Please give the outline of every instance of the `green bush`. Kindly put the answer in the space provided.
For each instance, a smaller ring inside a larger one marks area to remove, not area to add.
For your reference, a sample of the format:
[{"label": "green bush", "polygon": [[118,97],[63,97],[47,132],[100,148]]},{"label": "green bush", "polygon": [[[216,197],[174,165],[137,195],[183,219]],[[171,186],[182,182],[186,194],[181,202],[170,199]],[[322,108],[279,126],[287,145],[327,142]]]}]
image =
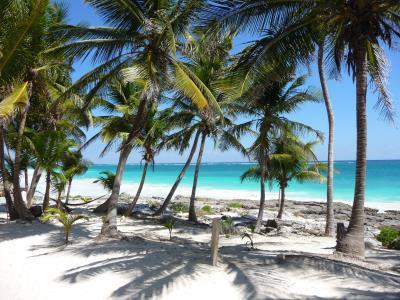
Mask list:
[{"label": "green bush", "polygon": [[177,202],[173,202],[175,203],[171,203],[170,208],[176,213],[184,213],[189,212],[189,206],[183,203]]},{"label": "green bush", "polygon": [[209,205],[204,205],[201,209],[203,212],[211,214],[212,212],[212,207]]},{"label": "green bush", "polygon": [[157,202],[152,200],[148,200],[147,203],[148,205],[151,210],[154,210],[158,207],[158,203]]},{"label": "green bush", "polygon": [[172,231],[175,226],[176,222],[176,219],[174,217],[170,216],[169,216],[162,220],[162,225],[166,228],[167,228],[169,232],[170,240],[172,239]]},{"label": "green bush", "polygon": [[381,242],[384,247],[388,247],[393,240],[400,236],[400,231],[390,227],[383,227],[377,237],[377,240]]},{"label": "green bush", "polygon": [[238,202],[232,202],[228,204],[228,207],[231,208],[242,208],[242,204]]}]

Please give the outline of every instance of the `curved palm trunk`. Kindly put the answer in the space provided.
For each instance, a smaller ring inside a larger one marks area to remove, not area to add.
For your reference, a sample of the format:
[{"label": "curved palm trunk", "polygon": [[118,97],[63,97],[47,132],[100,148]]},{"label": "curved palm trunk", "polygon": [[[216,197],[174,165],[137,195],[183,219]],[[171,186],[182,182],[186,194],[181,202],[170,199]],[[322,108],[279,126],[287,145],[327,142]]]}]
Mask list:
[{"label": "curved palm trunk", "polygon": [[107,214],[104,220],[101,230],[101,235],[104,236],[113,237],[118,235],[117,226],[117,207],[121,184],[122,180],[122,176],[124,171],[127,160],[132,150],[132,146],[127,145],[122,148],[116,172],[112,193],[109,199],[107,200],[108,202]]},{"label": "curved palm trunk", "polygon": [[61,209],[62,204],[61,202],[61,198],[62,192],[60,192],[62,191],[58,192],[57,201],[56,200],[57,205],[57,209]]},{"label": "curved palm trunk", "polygon": [[356,88],[357,98],[356,102],[357,118],[357,152],[356,163],[355,186],[353,206],[349,226],[345,235],[341,240],[337,241],[336,250],[352,256],[364,258],[365,253],[364,232],[364,227],[365,217],[364,212],[365,190],[366,166],[367,136],[367,122],[366,103],[368,66],[365,47],[361,43],[358,50],[357,48],[355,52],[356,68]]},{"label": "curved palm trunk", "polygon": [[202,160],[202,158],[204,150],[206,138],[206,133],[203,133],[202,136],[199,152],[196,164],[193,183],[189,209],[189,218],[188,216],[189,221],[197,222],[197,218],[195,210],[195,202],[197,185],[199,172]]},{"label": "curved palm trunk", "polygon": [[285,185],[286,184],[282,183],[280,185],[280,197],[281,195],[280,202],[279,211],[277,217],[278,219],[282,219],[283,211],[284,211],[285,197]]},{"label": "curved palm trunk", "polygon": [[175,192],[184,176],[184,175],[189,167],[192,159],[195,153],[197,147],[198,141],[200,135],[200,131],[199,130],[196,134],[192,148],[188,158],[185,164],[177,178],[175,182],[165,200],[160,208],[156,211],[154,215],[157,216],[163,214],[168,206]]},{"label": "curved palm trunk", "polygon": [[10,190],[9,185],[7,173],[5,167],[4,159],[5,159],[4,147],[5,145],[4,141],[3,128],[0,128],[0,174],[2,178],[3,191],[6,202],[7,207],[10,219],[10,220],[14,220],[18,218],[18,215],[15,209],[15,207],[12,199]]},{"label": "curved palm trunk", "polygon": [[[141,97],[137,113],[133,122],[133,128],[125,142],[121,146],[121,148],[117,171],[121,172],[121,177],[125,167],[126,161],[132,149],[131,143],[139,134],[148,116],[147,107],[151,107],[156,99],[158,99],[159,91],[154,91],[154,98],[147,99],[145,94]],[[93,212],[96,213],[101,213],[110,212],[110,207],[115,201],[115,207],[118,200],[121,181],[121,178],[120,178],[118,183],[114,182],[114,187],[117,183],[118,187],[113,188],[112,193],[108,199],[102,204],[95,208]],[[104,235],[108,235],[108,230],[105,229]],[[114,221],[111,222],[114,223],[116,228],[116,216]],[[109,218],[113,218],[111,214]],[[120,166],[122,169],[118,170]],[[113,228],[111,231],[114,232]]]},{"label": "curved palm trunk", "polygon": [[26,201],[27,199],[27,206],[29,209],[32,205],[33,196],[34,196],[36,189],[42,174],[42,170],[40,169],[39,165],[37,165],[34,170],[32,177],[30,186],[27,192]]},{"label": "curved palm trunk", "polygon": [[51,178],[51,170],[46,170],[46,182],[45,193],[43,203],[43,212],[44,212],[48,209],[50,200],[50,196]]},{"label": "curved palm trunk", "polygon": [[70,179],[69,177],[68,184],[68,185],[66,197],[65,204],[68,205],[69,201],[71,188],[73,177],[71,177]]},{"label": "curved palm trunk", "polygon": [[256,227],[255,230],[257,233],[260,232],[261,227],[263,219],[263,215],[265,206],[265,178],[266,168],[265,163],[263,158],[260,164],[260,203],[258,215],[256,223]]},{"label": "curved palm trunk", "polygon": [[328,156],[327,188],[327,208],[326,219],[325,236],[334,236],[335,231],[334,224],[333,184],[334,168],[334,117],[333,110],[331,104],[328,88],[325,76],[323,58],[324,60],[324,40],[319,44],[318,55],[318,64],[319,76],[323,93],[324,100],[327,113],[329,129]]},{"label": "curved palm trunk", "polygon": [[20,168],[21,158],[22,138],[25,127],[26,120],[27,118],[28,104],[21,113],[21,117],[18,130],[18,134],[15,147],[14,154],[13,179],[14,202],[16,210],[19,216],[19,218],[27,220],[33,220],[34,218],[30,211],[28,209],[22,197],[21,189],[20,184]]},{"label": "curved palm trunk", "polygon": [[148,161],[146,161],[144,165],[141,180],[138,189],[134,198],[132,202],[129,206],[125,214],[125,216],[131,216],[133,212],[133,210],[139,198],[144,185],[148,167]]}]

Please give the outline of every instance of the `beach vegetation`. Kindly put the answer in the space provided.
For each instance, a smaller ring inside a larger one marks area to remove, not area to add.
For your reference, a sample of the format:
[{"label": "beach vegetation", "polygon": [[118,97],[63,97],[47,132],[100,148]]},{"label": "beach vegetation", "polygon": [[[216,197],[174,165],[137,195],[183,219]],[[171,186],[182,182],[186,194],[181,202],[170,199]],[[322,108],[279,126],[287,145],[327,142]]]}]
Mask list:
[{"label": "beach vegetation", "polygon": [[172,231],[175,226],[176,223],[176,219],[172,216],[166,216],[168,217],[164,217],[162,221],[162,225],[168,229],[169,233],[169,239],[172,240]]},{"label": "beach vegetation", "polygon": [[380,232],[377,236],[377,240],[381,242],[384,247],[389,247],[393,241],[399,237],[400,237],[400,231],[394,228],[390,227],[383,227],[385,228],[381,228]]},{"label": "beach vegetation", "polygon": [[209,214],[213,213],[213,210],[211,206],[209,205],[205,205],[201,207],[201,211],[205,212],[205,213]]},{"label": "beach vegetation", "polygon": [[187,204],[180,202],[172,202],[170,206],[171,210],[175,212],[176,213],[180,213],[180,214],[184,213],[188,213],[189,211],[189,206]]},{"label": "beach vegetation", "polygon": [[57,208],[48,208],[45,213],[41,218],[42,223],[43,222],[48,222],[52,220],[56,220],[63,225],[64,236],[65,240],[65,244],[69,244],[69,237],[73,226],[77,221],[82,220],[88,220],[88,217],[87,217],[83,215],[79,215],[69,214],[69,213]]},{"label": "beach vegetation", "polygon": [[239,202],[229,202],[227,206],[232,209],[238,209],[242,208],[242,204]]}]

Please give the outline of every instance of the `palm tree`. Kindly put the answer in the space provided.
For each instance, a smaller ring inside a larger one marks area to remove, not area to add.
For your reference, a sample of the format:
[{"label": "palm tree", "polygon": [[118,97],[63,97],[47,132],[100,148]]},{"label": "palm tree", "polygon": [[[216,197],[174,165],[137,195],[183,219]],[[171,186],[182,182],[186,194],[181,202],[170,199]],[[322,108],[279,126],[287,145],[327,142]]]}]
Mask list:
[{"label": "palm tree", "polygon": [[51,183],[51,179],[55,169],[62,167],[62,160],[63,156],[66,152],[70,151],[70,148],[75,146],[74,142],[66,138],[66,133],[60,130],[56,131],[49,130],[51,131],[43,131],[35,135],[33,143],[34,143],[34,147],[35,155],[37,162],[42,169],[46,171],[46,183],[45,194],[43,202],[43,211],[45,211],[49,206]]},{"label": "palm tree", "polygon": [[20,170],[21,139],[25,126],[27,112],[30,98],[32,91],[32,85],[37,69],[38,54],[45,48],[43,36],[48,22],[44,21],[49,2],[48,0],[22,1],[10,1],[2,1],[0,6],[2,13],[0,20],[0,40],[2,41],[0,45],[0,87],[2,91],[1,95],[0,110],[0,121],[5,122],[15,114],[17,108],[19,108],[17,138],[14,151],[13,190],[15,208],[20,218],[29,220],[33,218],[32,214],[28,210],[22,198],[19,180]]},{"label": "palm tree", "polygon": [[57,209],[61,209],[61,203],[62,205],[61,198],[62,196],[68,183],[68,179],[63,172],[58,172],[53,170],[53,172],[51,174],[51,179],[54,191],[57,193],[57,197],[56,201],[57,205]]},{"label": "palm tree", "polygon": [[261,76],[258,83],[253,88],[248,90],[242,98],[244,105],[248,105],[248,114],[254,118],[250,121],[256,129],[257,135],[255,140],[248,150],[249,154],[258,164],[260,171],[260,206],[256,226],[256,231],[260,231],[265,203],[265,182],[268,176],[268,158],[272,153],[274,139],[284,131],[292,130],[295,134],[310,133],[314,134],[319,138],[323,138],[321,133],[304,124],[290,120],[285,115],[296,110],[302,104],[308,102],[318,102],[320,98],[318,94],[311,89],[301,89],[307,77],[303,76],[297,78],[289,77],[284,78],[280,81],[272,81],[268,82],[268,78]]},{"label": "palm tree", "polygon": [[171,88],[180,90],[201,108],[211,106],[218,110],[217,102],[205,85],[185,67],[179,59],[177,41],[183,38],[189,26],[195,22],[200,12],[208,3],[204,0],[180,1],[169,0],[165,1],[123,1],[101,0],[88,0],[87,2],[101,14],[110,27],[60,26],[55,33],[68,41],[64,46],[53,48],[52,53],[61,52],[73,58],[79,59],[93,52],[93,60],[101,64],[75,83],[74,89],[92,86],[87,96],[88,100],[101,91],[110,79],[114,78],[122,72],[126,80],[132,82],[139,81],[144,82],[145,88],[141,94],[137,113],[132,125],[132,129],[126,138],[124,144],[120,149],[121,153],[117,167],[115,185],[110,198],[107,215],[103,225],[101,234],[112,236],[117,234],[116,217],[116,206],[119,194],[122,176],[128,157],[132,149],[132,144],[140,133],[150,110],[155,102],[159,100],[161,93]]},{"label": "palm tree", "polygon": [[161,149],[160,145],[165,135],[165,131],[167,130],[166,118],[168,114],[164,113],[157,113],[155,107],[149,116],[143,131],[143,137],[138,144],[142,148],[144,165],[140,182],[134,198],[127,210],[125,214],[127,216],[131,216],[137,201],[138,201],[144,185],[148,168],[151,163],[154,167],[154,160],[155,156]]},{"label": "palm tree", "polygon": [[65,176],[68,182],[67,194],[66,195],[65,203],[68,204],[69,200],[72,182],[74,177],[86,173],[91,164],[88,160],[84,159],[82,154],[80,150],[66,153],[62,162],[62,169]]},{"label": "palm tree", "polygon": [[[302,183],[306,181],[316,181],[323,182],[326,178],[320,174],[320,170],[326,170],[325,165],[318,162],[312,148],[314,147],[317,142],[312,142],[304,143],[290,133],[285,133],[281,136],[276,138],[273,142],[273,152],[267,159],[268,171],[265,180],[270,182],[271,188],[274,181],[278,183],[280,190],[280,203],[277,218],[281,220],[284,211],[285,195],[286,188],[288,187],[290,182],[294,180]],[[252,167],[241,176],[241,180],[255,180],[259,181],[261,177],[260,167]]]},{"label": "palm tree", "polygon": [[352,214],[346,234],[337,244],[337,251],[354,256],[364,257],[365,248],[364,241],[364,217],[367,135],[367,116],[366,112],[367,92],[367,78],[369,74],[379,94],[378,103],[386,119],[393,120],[393,106],[386,87],[387,63],[381,43],[391,48],[395,39],[400,37],[399,2],[390,0],[352,1],[274,1],[241,1],[235,8],[225,6],[218,12],[222,23],[226,26],[243,23],[248,27],[261,24],[260,19],[265,27],[274,28],[273,32],[264,30],[269,33],[257,42],[247,56],[252,74],[258,69],[263,68],[273,60],[276,64],[281,64],[283,59],[289,64],[308,61],[314,49],[315,27],[319,37],[323,36],[328,46],[326,56],[327,64],[332,67],[333,73],[340,74],[342,63],[347,65],[349,73],[356,82],[357,153],[354,197]]},{"label": "palm tree", "polygon": [[115,173],[111,171],[103,171],[99,173],[103,175],[100,176],[98,177],[99,178],[92,183],[100,183],[104,188],[110,192],[112,191],[115,179]]},{"label": "palm tree", "polygon": [[172,134],[167,138],[164,144],[167,148],[173,147],[177,149],[182,153],[189,145],[191,138],[195,134],[193,145],[188,158],[163,204],[155,215],[163,214],[189,166],[196,150],[199,138],[200,140],[199,151],[195,168],[189,208],[189,221],[197,222],[195,207],[196,192],[199,173],[206,141],[207,138],[212,138],[215,144],[220,145],[222,150],[226,150],[230,147],[234,147],[242,153],[246,152],[244,148],[239,141],[239,137],[246,132],[245,124],[237,125],[233,123],[234,119],[239,112],[235,109],[239,107],[221,91],[221,83],[227,70],[229,62],[229,52],[232,47],[232,35],[228,34],[223,38],[219,40],[214,40],[212,36],[208,36],[200,31],[195,33],[195,37],[189,36],[184,47],[184,53],[187,60],[185,64],[208,88],[214,95],[217,100],[223,114],[216,114],[210,108],[200,109],[196,108],[190,100],[184,95],[177,93],[175,105],[173,107],[174,112],[171,120],[167,122],[172,126],[183,129]]}]

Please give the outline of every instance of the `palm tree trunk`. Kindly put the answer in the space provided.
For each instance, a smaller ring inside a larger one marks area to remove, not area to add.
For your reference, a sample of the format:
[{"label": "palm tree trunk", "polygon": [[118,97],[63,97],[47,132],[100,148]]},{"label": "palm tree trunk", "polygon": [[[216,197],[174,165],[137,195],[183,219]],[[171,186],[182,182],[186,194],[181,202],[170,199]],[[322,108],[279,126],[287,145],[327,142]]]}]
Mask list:
[{"label": "palm tree trunk", "polygon": [[205,145],[206,137],[207,137],[206,132],[202,133],[202,137],[198,156],[195,169],[191,197],[190,199],[189,214],[188,220],[190,221],[197,222],[197,218],[195,210],[195,205],[196,193],[198,178],[200,168]]},{"label": "palm tree trunk", "polygon": [[65,204],[68,205],[70,194],[71,188],[73,177],[71,177],[70,179],[69,177],[68,184],[68,185],[66,197]]},{"label": "palm tree trunk", "polygon": [[0,128],[0,174],[2,178],[3,191],[10,219],[10,220],[14,220],[18,218],[18,214],[16,210],[12,199],[9,185],[7,172],[5,168],[5,156],[4,147],[5,145],[4,140],[3,129],[1,126]]},{"label": "palm tree trunk", "polygon": [[278,219],[282,219],[282,217],[284,209],[285,197],[285,185],[286,184],[282,183],[280,185],[280,191],[281,196],[279,210],[277,217]]},{"label": "palm tree trunk", "polygon": [[132,149],[132,145],[125,145],[121,150],[121,152],[116,172],[112,193],[110,197],[107,210],[107,214],[104,220],[101,230],[101,236],[114,237],[118,235],[117,226],[117,207],[121,184],[122,180],[122,176],[124,171],[127,160],[130,154]]},{"label": "palm tree trunk", "polygon": [[264,157],[263,157],[260,162],[260,203],[258,215],[257,219],[256,224],[255,232],[260,232],[261,227],[263,219],[263,215],[265,206],[265,178],[266,168],[265,161]]},{"label": "palm tree trunk", "polygon": [[23,133],[25,128],[26,118],[27,120],[28,104],[22,111],[18,131],[14,153],[13,179],[14,204],[17,212],[19,216],[19,218],[27,220],[33,220],[34,218],[30,211],[28,209],[22,197],[21,189],[20,184],[20,173],[21,153]]},{"label": "palm tree trunk", "polygon": [[325,236],[334,236],[335,231],[334,224],[333,184],[334,168],[334,115],[329,94],[324,69],[324,40],[322,40],[319,46],[318,53],[318,64],[319,76],[323,93],[328,120],[329,130],[328,153],[328,161],[327,184],[327,208],[326,219]]},{"label": "palm tree trunk", "polygon": [[50,196],[51,178],[51,170],[47,169],[49,170],[46,170],[46,182],[45,193],[43,203],[43,212],[46,212],[47,208],[48,210],[50,200]]},{"label": "palm tree trunk", "polygon": [[148,167],[149,162],[147,160],[144,165],[141,180],[138,189],[134,198],[132,202],[129,206],[125,214],[127,216],[131,216],[134,208],[140,196],[142,189],[144,185]]},{"label": "palm tree trunk", "polygon": [[197,147],[198,141],[200,135],[200,131],[199,130],[196,134],[192,148],[188,158],[185,164],[177,178],[175,182],[165,200],[160,208],[155,212],[154,216],[162,215],[165,211],[170,202],[171,201],[174,194],[185,174],[190,165],[192,159],[195,153]]},{"label": "palm tree trunk", "polygon": [[356,163],[355,186],[353,206],[349,226],[345,235],[341,240],[337,241],[336,251],[353,256],[364,258],[365,254],[364,231],[364,227],[365,217],[364,213],[365,189],[367,142],[367,118],[366,105],[367,83],[368,66],[365,47],[361,42],[359,46],[355,51],[356,77],[356,90],[357,98],[356,102],[357,120],[357,152]]},{"label": "palm tree trunk", "polygon": [[61,196],[62,192],[60,191],[58,192],[57,203],[56,201],[57,205],[57,209],[61,209]]},{"label": "palm tree trunk", "polygon": [[30,186],[26,197],[27,202],[27,206],[29,209],[32,205],[32,200],[36,190],[38,184],[42,174],[42,171],[39,166],[40,165],[36,165],[36,166],[33,173]]}]

